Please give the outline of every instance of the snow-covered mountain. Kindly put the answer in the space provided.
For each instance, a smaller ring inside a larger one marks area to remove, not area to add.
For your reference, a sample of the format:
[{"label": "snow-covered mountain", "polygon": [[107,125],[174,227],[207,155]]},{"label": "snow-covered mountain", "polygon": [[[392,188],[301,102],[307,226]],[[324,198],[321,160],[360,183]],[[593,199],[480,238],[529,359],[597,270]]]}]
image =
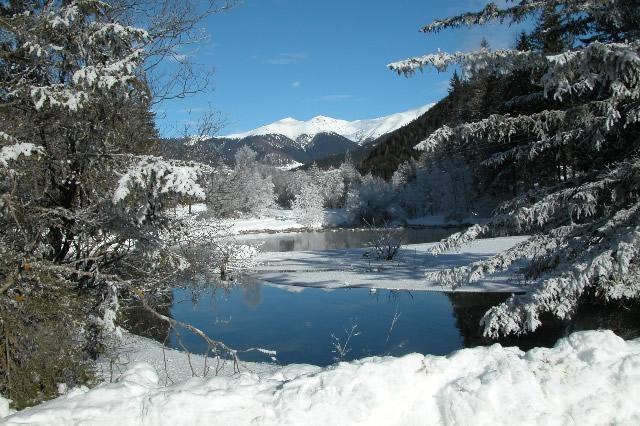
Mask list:
[{"label": "snow-covered mountain", "polygon": [[283,135],[304,147],[308,145],[318,134],[337,134],[360,145],[393,131],[416,119],[429,109],[435,104],[429,104],[419,108],[378,118],[350,121],[321,116],[317,116],[307,121],[302,121],[289,117],[247,132],[228,135],[223,137],[229,139],[242,139],[253,136]]},{"label": "snow-covered mountain", "polygon": [[324,159],[368,149],[381,137],[408,124],[425,113],[434,104],[430,104],[416,109],[379,118],[350,121],[318,116],[306,121],[301,121],[291,118],[286,118],[247,132],[218,137],[191,137],[183,139],[165,140],[163,148],[166,155],[172,158],[193,160],[209,163],[214,163],[221,160],[231,165],[238,150],[245,146],[255,151],[260,162],[283,168],[292,168],[298,165],[311,163]]}]

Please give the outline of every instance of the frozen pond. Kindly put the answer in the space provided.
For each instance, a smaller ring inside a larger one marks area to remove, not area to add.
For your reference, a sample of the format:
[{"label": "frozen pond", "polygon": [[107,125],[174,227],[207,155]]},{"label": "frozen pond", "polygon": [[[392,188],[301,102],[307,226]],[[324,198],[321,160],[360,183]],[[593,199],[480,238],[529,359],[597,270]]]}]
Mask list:
[{"label": "frozen pond", "polygon": [[[379,231],[356,229],[336,229],[310,232],[271,234],[245,235],[239,236],[240,241],[254,242],[265,241],[260,250],[267,252],[278,252],[345,249],[366,247]],[[438,241],[465,228],[449,227],[439,227],[435,228],[420,228],[416,229],[410,228],[398,230],[404,244],[412,244],[433,242]]]}]

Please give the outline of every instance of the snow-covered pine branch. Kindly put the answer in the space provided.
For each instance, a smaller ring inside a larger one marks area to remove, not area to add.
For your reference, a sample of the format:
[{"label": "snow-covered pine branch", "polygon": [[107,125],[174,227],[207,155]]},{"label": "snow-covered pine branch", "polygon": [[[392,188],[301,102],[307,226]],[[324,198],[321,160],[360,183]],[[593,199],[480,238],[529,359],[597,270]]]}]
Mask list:
[{"label": "snow-covered pine branch", "polygon": [[455,251],[486,234],[487,230],[486,226],[474,225],[464,231],[455,233],[446,239],[435,245],[431,250],[431,254],[437,255],[447,251]]},{"label": "snow-covered pine branch", "polygon": [[[26,157],[45,153],[44,148],[31,143],[16,143],[12,145],[4,146],[0,149],[0,167],[7,167],[10,161],[16,161],[21,155]],[[6,135],[4,132],[2,136]]]},{"label": "snow-covered pine branch", "polygon": [[545,8],[554,8],[563,18],[570,17],[584,25],[591,22],[587,18],[607,23],[614,27],[622,27],[627,18],[626,13],[634,7],[633,2],[621,0],[507,0],[507,3],[518,3],[502,9],[493,2],[489,2],[480,12],[469,12],[443,19],[436,20],[423,27],[421,31],[429,33],[438,32],[445,29],[464,26],[469,27],[488,24],[497,22],[512,24],[521,22]]},{"label": "snow-covered pine branch", "polygon": [[506,73],[534,66],[544,66],[544,56],[538,52],[523,52],[507,49],[492,50],[482,49],[477,51],[448,53],[442,52],[406,59],[388,64],[388,68],[402,75],[411,76],[417,71],[421,71],[427,68],[433,68],[440,72],[444,72],[450,67],[459,65],[467,78],[487,70],[498,73]]},{"label": "snow-covered pine branch", "polygon": [[[550,33],[561,33],[566,44],[553,45],[560,50],[548,52],[544,43],[530,50],[491,50],[483,48],[476,52],[447,54],[440,52],[391,64],[391,68],[401,74],[411,75],[417,70],[429,66],[441,71],[455,64],[467,71],[468,83],[484,73],[503,79],[529,74],[537,79],[533,92],[516,97],[520,114],[493,114],[476,121],[453,125],[445,123],[414,148],[423,151],[422,164],[449,156],[462,154],[477,161],[476,173],[506,168],[529,184],[529,188],[500,205],[489,222],[452,236],[434,247],[434,253],[456,249],[478,237],[511,234],[530,234],[529,239],[505,252],[462,268],[430,274],[429,278],[451,286],[472,284],[495,272],[519,266],[526,279],[528,294],[514,298],[488,312],[484,319],[485,333],[491,336],[535,330],[539,326],[541,313],[548,312],[560,318],[570,318],[584,293],[595,294],[606,299],[640,297],[639,286],[632,284],[640,272],[640,243],[638,206],[640,202],[640,149],[637,124],[640,118],[640,10],[634,3],[623,0],[526,0],[502,9],[491,3],[479,13],[469,13],[432,23],[424,28],[424,32],[436,32],[446,28],[483,24],[489,22],[517,22],[541,12],[537,36],[543,39]],[[555,170],[555,176],[544,175]]]},{"label": "snow-covered pine branch", "polygon": [[437,20],[423,27],[420,31],[427,32],[438,32],[445,29],[463,26],[471,27],[472,26],[481,25],[497,21],[501,23],[507,21],[516,23],[521,21],[529,15],[535,13],[541,7],[550,2],[545,0],[535,1],[528,1],[524,0],[519,5],[504,9],[500,9],[494,2],[488,3],[480,12],[468,12],[449,18]]},{"label": "snow-covered pine branch", "polygon": [[[137,221],[141,224],[156,214],[157,203],[163,195],[175,195],[203,201],[206,197],[204,190],[198,181],[200,175],[203,171],[203,166],[196,163],[188,163],[151,156],[142,156],[136,160],[129,170],[120,177],[113,195],[113,202],[117,204],[130,200],[135,207]],[[128,211],[132,207],[127,206]]]}]

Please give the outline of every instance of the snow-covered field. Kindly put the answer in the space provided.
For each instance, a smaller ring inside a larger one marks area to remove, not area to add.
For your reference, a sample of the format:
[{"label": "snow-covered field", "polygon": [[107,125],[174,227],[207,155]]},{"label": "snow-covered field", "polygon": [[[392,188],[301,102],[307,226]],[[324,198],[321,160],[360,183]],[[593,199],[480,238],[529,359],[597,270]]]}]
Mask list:
[{"label": "snow-covered field", "polygon": [[[298,232],[306,229],[292,209],[272,208],[266,210],[260,217],[240,219],[229,219],[216,222],[221,226],[236,234],[246,234],[288,232]],[[459,226],[486,222],[486,219],[473,216],[465,218],[460,221],[451,220],[441,215],[419,217],[405,220],[403,224],[413,226],[437,227],[442,226]],[[329,228],[342,227],[350,225],[348,216],[344,209],[325,209],[322,228]],[[193,204],[191,210],[193,216],[207,211],[206,204]],[[187,206],[179,206],[172,211],[180,218],[189,215]]]},{"label": "snow-covered field", "polygon": [[[298,232],[307,228],[302,224],[292,209],[273,208],[265,211],[260,217],[243,219],[230,219],[217,221],[216,224],[234,234],[290,232]],[[346,226],[349,222],[345,211],[337,209],[325,209],[322,227],[328,228],[342,226]],[[202,204],[194,204],[191,211],[193,215],[206,212],[206,205]],[[180,206],[173,210],[178,217],[183,217],[188,215],[188,207],[184,206]]]},{"label": "snow-covered field", "polygon": [[[472,262],[485,259],[524,240],[527,237],[505,237],[499,238],[477,240],[459,252],[441,254],[437,256],[430,255],[429,251],[435,243],[404,245],[394,261],[378,261],[362,256],[367,249],[359,249],[272,253],[262,253],[259,257],[260,265],[252,276],[256,279],[273,284],[329,288],[352,287],[362,287],[379,289],[451,291],[452,289],[425,278],[425,273],[448,268],[467,265]],[[459,287],[456,291],[508,292],[527,291],[514,275],[512,270],[494,275],[468,287]]]},{"label": "snow-covered field", "polygon": [[[264,215],[259,218],[243,219],[238,219],[222,221],[222,225],[230,228],[233,233],[239,234],[267,232],[271,233],[289,231],[298,231],[303,230],[307,227],[301,223],[292,210],[284,209],[269,209]],[[346,214],[343,210],[325,210],[322,227],[334,227],[346,225],[348,222]]]},{"label": "snow-covered field", "polygon": [[[322,368],[306,365],[291,365],[269,372],[246,372],[230,377],[195,378],[164,387],[156,370],[147,363],[135,364],[116,382],[102,384],[93,389],[76,389],[61,397],[3,419],[6,424],[75,425],[79,424],[130,425],[186,425],[201,424],[240,425],[250,424],[271,425],[420,425],[542,424],[547,425],[640,424],[640,339],[625,341],[609,331],[590,331],[576,333],[560,341],[551,349],[538,348],[525,353],[516,348],[505,348],[498,345],[460,350],[446,357],[413,354],[398,358],[369,358]],[[0,415],[7,414],[4,401],[0,398]]]}]

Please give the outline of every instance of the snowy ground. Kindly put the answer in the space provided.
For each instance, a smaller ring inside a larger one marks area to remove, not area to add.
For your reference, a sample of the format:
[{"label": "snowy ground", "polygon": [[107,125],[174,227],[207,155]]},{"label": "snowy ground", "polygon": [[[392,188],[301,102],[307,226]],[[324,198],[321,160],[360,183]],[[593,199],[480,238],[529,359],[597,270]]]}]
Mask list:
[{"label": "snowy ground", "polygon": [[[219,224],[224,227],[228,227],[233,234],[246,234],[288,232],[297,232],[307,228],[301,223],[293,210],[280,208],[272,208],[265,211],[259,218],[231,219],[220,221]],[[408,219],[398,225],[433,227],[444,226],[460,226],[486,222],[486,219],[471,216],[458,221],[447,219],[441,215],[433,215]],[[344,209],[325,209],[322,227],[326,228],[345,227],[350,225],[348,215]],[[206,204],[193,204],[191,211],[193,216],[207,211]],[[189,215],[187,206],[179,206],[172,211],[180,218]]]},{"label": "snowy ground", "polygon": [[[219,361],[213,358],[209,358],[199,355],[195,355],[173,349],[165,348],[157,341],[125,332],[122,339],[113,350],[118,355],[112,360],[101,358],[97,364],[98,376],[104,381],[109,382],[117,380],[132,366],[139,363],[146,363],[152,366],[158,375],[160,384],[166,385],[186,380],[196,376],[200,377],[217,375],[222,376],[230,376],[235,374],[233,363]],[[238,366],[240,371],[256,373],[272,372],[279,366],[271,363],[259,363],[243,362]],[[265,360],[270,359],[266,355]]]},{"label": "snowy ground", "polygon": [[[292,210],[284,209],[269,209],[266,213],[259,218],[245,219],[236,219],[221,222],[223,226],[229,226],[234,234],[239,234],[254,233],[269,232],[267,233],[305,230],[306,226],[300,223],[296,215]],[[323,227],[328,228],[342,226],[346,226],[348,222],[347,216],[344,210],[332,210],[326,209],[324,212]]]},{"label": "snowy ground", "polygon": [[[424,424],[434,425],[563,424],[640,424],[640,339],[626,342],[609,331],[588,331],[576,333],[560,341],[551,349],[538,348],[525,353],[516,348],[504,348],[499,345],[462,350],[445,357],[413,354],[398,358],[369,358],[322,368],[305,365],[290,365],[274,371],[259,373],[246,372],[230,377],[194,378],[165,387],[153,366],[144,363],[134,365],[116,382],[103,384],[91,390],[76,389],[57,399],[2,419],[9,425],[26,424],[71,425],[79,424],[156,425],[188,425],[199,424],[242,425],[249,424],[272,425],[397,425]],[[4,403],[0,397],[0,411]]]},{"label": "snowy ground", "polygon": [[[365,249],[272,253],[262,253],[259,258],[260,264],[252,277],[258,280],[274,284],[328,288],[353,287],[362,287],[378,289],[452,291],[435,282],[428,282],[424,276],[426,272],[466,265],[472,262],[487,258],[522,241],[526,237],[506,237],[475,241],[469,246],[456,253],[446,253],[434,256],[427,253],[435,243],[404,245],[394,261],[377,261],[363,257]],[[513,270],[491,276],[472,286],[459,288],[455,291],[490,292],[509,292],[524,291],[522,284],[514,277]]]},{"label": "snowy ground", "polygon": [[[306,229],[306,226],[301,223],[293,210],[278,208],[268,209],[259,217],[254,218],[221,220],[216,222],[220,226],[227,229],[233,234],[246,234],[265,233],[288,232],[297,232]],[[348,226],[348,218],[346,212],[341,209],[324,209],[323,228],[329,228],[343,226]],[[206,205],[202,204],[195,204],[191,206],[193,215],[206,212]],[[173,213],[180,217],[188,216],[188,207],[181,206],[174,209]]]}]

